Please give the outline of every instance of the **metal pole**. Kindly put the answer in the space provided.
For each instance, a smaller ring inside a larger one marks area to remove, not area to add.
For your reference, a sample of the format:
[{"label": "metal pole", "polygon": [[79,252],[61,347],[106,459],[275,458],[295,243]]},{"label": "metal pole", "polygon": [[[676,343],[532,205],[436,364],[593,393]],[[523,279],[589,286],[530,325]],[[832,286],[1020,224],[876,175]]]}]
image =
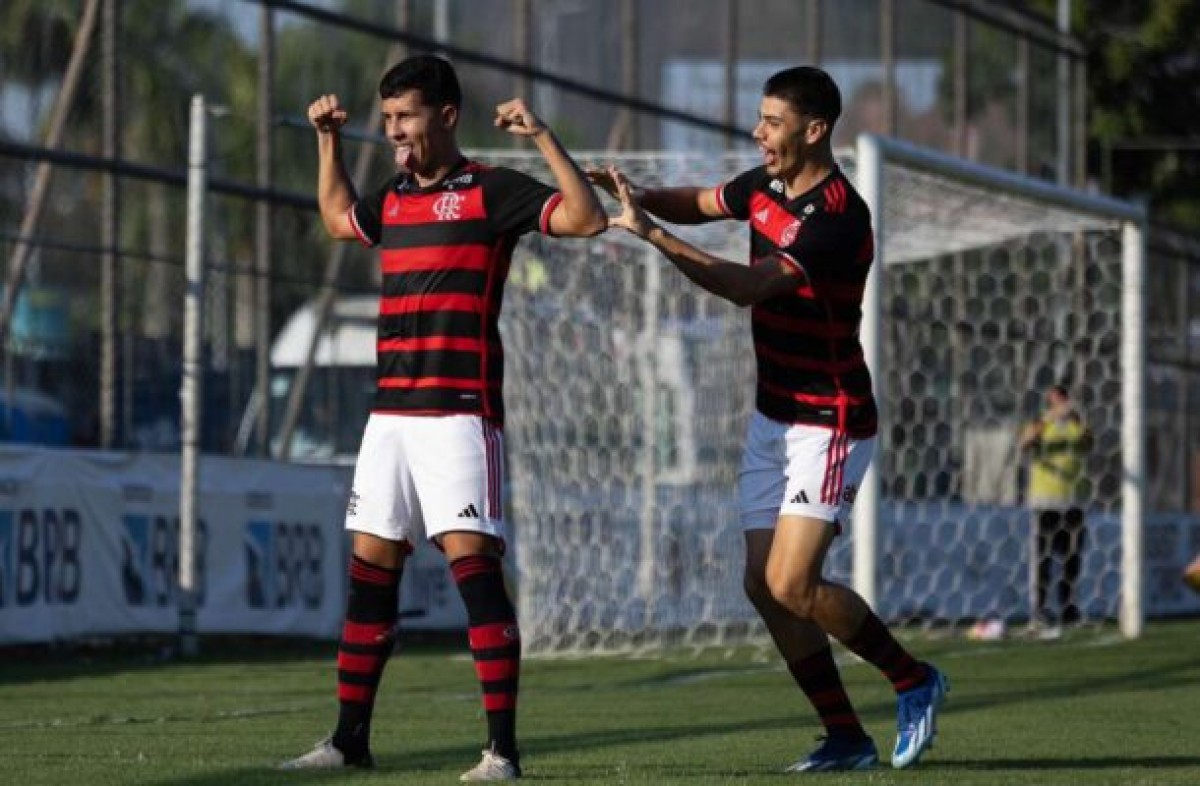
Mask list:
[{"label": "metal pole", "polygon": [[[622,13],[622,34],[625,44],[623,49],[622,78],[623,89],[626,95],[631,96],[639,95],[639,59],[640,27],[636,0],[623,0]],[[632,110],[625,109],[625,149],[635,150],[639,147],[638,118]]]},{"label": "metal pole", "polygon": [[808,0],[806,8],[806,42],[807,58],[812,65],[820,65],[822,60],[822,0]]},{"label": "metal pole", "polygon": [[[1071,137],[1070,126],[1072,104],[1070,90],[1070,63],[1067,53],[1060,51],[1057,57],[1057,182],[1066,186],[1071,179],[1070,150]],[[1070,29],[1070,0],[1057,0],[1057,26],[1060,34],[1067,35]]]},{"label": "metal pole", "polygon": [[1087,174],[1088,116],[1087,109],[1087,69],[1086,62],[1081,56],[1075,62],[1073,85],[1073,127],[1074,131],[1073,144],[1074,153],[1073,160],[1073,180],[1076,187],[1082,189],[1086,188]]},{"label": "metal pole", "polygon": [[963,158],[967,158],[968,140],[969,94],[967,61],[969,44],[969,36],[968,19],[963,12],[955,10],[953,32],[953,117],[954,151],[956,155]]},{"label": "metal pole", "polygon": [[[514,12],[514,36],[513,40],[514,52],[513,59],[527,67],[531,65],[532,55],[532,25],[531,0],[516,0]],[[532,101],[532,82],[526,75],[517,75],[514,80],[514,93],[518,96]],[[515,148],[521,148],[524,143],[520,135],[511,135],[510,145]]]},{"label": "metal pole", "polygon": [[883,153],[876,137],[861,134],[857,143],[857,188],[870,210],[875,238],[875,258],[865,287],[860,334],[865,360],[871,372],[879,414],[879,429],[876,446],[876,455],[863,479],[853,512],[853,587],[873,609],[877,604],[878,538],[881,504],[881,483],[879,469],[886,416],[882,404],[886,399],[884,388],[885,374],[882,346],[882,296],[886,262],[884,254],[885,242]]},{"label": "metal pole", "polygon": [[204,96],[196,93],[191,100],[189,138],[185,268],[186,280],[184,311],[183,367],[180,393],[182,443],[180,493],[179,590],[178,624],[180,654],[192,657],[198,650],[196,627],[196,539],[202,384],[202,311],[204,259],[205,201],[207,186],[207,114]]},{"label": "metal pole", "polygon": [[[269,390],[271,329],[271,282],[273,234],[272,230],[273,208],[268,201],[259,199],[256,203],[255,266],[254,296],[255,300],[254,328],[255,350],[255,389],[261,398],[256,423],[256,455],[269,456],[271,427]],[[273,120],[275,43],[273,9],[264,3],[260,10],[260,48],[258,64],[258,94],[256,140],[256,183],[260,188],[269,189],[273,183]]]},{"label": "metal pole", "polygon": [[[726,11],[725,36],[723,49],[724,83],[724,123],[728,126],[734,126],[736,122],[737,104],[737,96],[738,22],[738,0],[726,0],[725,7]],[[725,149],[732,149],[736,143],[736,137],[728,134],[725,137]]]},{"label": "metal pole", "polygon": [[[121,299],[117,289],[121,262],[117,256],[119,218],[116,174],[106,171],[102,177],[101,233],[102,258],[101,263],[101,292],[100,447],[109,449],[117,443],[118,425],[116,410],[117,346],[119,335],[118,313]],[[102,156],[114,161],[119,155],[118,47],[117,36],[120,0],[105,0],[101,20],[102,134]],[[122,390],[122,441],[127,440],[132,424],[132,381],[130,373],[125,373]],[[126,372],[132,372],[131,364],[126,362]],[[127,361],[131,353],[126,350]]]},{"label": "metal pole", "polygon": [[655,357],[658,341],[658,303],[661,284],[661,259],[657,251],[650,249],[643,256],[645,284],[642,300],[644,320],[640,343],[640,386],[642,394],[642,447],[640,525],[640,545],[638,555],[638,595],[647,602],[648,612],[652,613],[652,600],[657,594],[656,570],[660,561],[659,532],[656,522],[657,381]]},{"label": "metal pole", "polygon": [[1026,175],[1029,171],[1030,91],[1030,51],[1028,38],[1022,36],[1017,39],[1017,90],[1016,123],[1017,127],[1016,148],[1016,169]]},{"label": "metal pole", "polygon": [[896,92],[895,33],[895,7],[894,0],[880,0],[879,7],[880,37],[880,56],[884,73],[882,98],[883,102],[883,133],[887,136],[897,136],[897,126],[898,104]]},{"label": "metal pole", "polygon": [[1138,638],[1142,633],[1144,618],[1143,595],[1143,563],[1145,468],[1144,380],[1145,376],[1144,331],[1145,286],[1144,279],[1146,242],[1143,223],[1127,222],[1123,226],[1122,246],[1121,373],[1122,424],[1121,428],[1122,488],[1121,520],[1122,528],[1122,586],[1119,622],[1122,634],[1127,638]]},{"label": "metal pole", "polygon": [[[1190,446],[1191,424],[1190,411],[1192,374],[1186,367],[1177,367],[1176,376],[1179,392],[1176,408],[1178,428],[1175,438],[1179,440],[1181,455],[1179,464],[1180,472],[1177,482],[1179,493],[1177,500],[1177,510],[1189,510],[1191,497]],[[1175,258],[1171,259],[1180,271],[1181,279],[1177,287],[1178,297],[1179,318],[1177,324],[1178,335],[1183,339],[1183,358],[1191,357],[1190,329],[1193,311],[1193,290],[1189,282],[1190,266],[1183,260]]]},{"label": "metal pole", "polygon": [[[638,92],[638,37],[637,10],[635,0],[621,0],[620,11],[621,39],[621,89],[625,96],[636,96]],[[637,147],[636,119],[629,107],[621,107],[609,131],[606,146],[610,150],[633,149]]]},{"label": "metal pole", "polygon": [[[434,0],[433,23],[433,37],[438,43],[445,44],[449,44],[451,35],[451,20],[449,4],[448,0]],[[443,56],[447,56],[445,52],[438,52]]]}]

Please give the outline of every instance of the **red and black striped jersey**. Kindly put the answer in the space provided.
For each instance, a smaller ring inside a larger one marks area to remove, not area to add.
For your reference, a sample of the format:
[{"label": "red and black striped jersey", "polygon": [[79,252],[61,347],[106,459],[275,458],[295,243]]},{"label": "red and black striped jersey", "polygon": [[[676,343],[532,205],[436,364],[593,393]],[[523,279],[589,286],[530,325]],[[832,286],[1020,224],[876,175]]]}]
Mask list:
[{"label": "red and black striped jersey", "polygon": [[768,175],[764,167],[755,168],[716,188],[717,201],[726,214],[751,223],[751,264],[776,256],[801,273],[795,291],[763,301],[752,308],[752,328],[757,364],[757,407],[762,414],[776,421],[826,426],[863,439],[877,433],[877,414],[870,373],[865,363],[858,335],[866,280],[875,253],[869,208],[838,168],[819,184],[794,199],[787,198],[783,182]]},{"label": "red and black striped jersey", "polygon": [[422,188],[407,174],[397,175],[375,194],[358,201],[350,210],[350,219],[363,244],[381,249],[382,286],[377,333],[377,391],[372,411],[411,414],[477,414],[500,424],[503,420],[502,390],[504,361],[498,321],[513,248],[522,234],[535,230],[548,234],[550,216],[562,196],[549,186],[511,169],[487,166],[463,159],[441,182]]}]

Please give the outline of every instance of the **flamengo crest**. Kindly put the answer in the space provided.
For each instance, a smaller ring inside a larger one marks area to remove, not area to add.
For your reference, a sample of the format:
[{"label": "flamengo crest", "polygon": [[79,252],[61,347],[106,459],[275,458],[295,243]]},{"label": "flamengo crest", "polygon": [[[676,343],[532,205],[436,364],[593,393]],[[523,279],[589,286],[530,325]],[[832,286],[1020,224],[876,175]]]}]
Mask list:
[{"label": "flamengo crest", "polygon": [[434,203],[432,208],[439,221],[443,221],[458,220],[461,216],[461,208],[465,197],[455,193],[448,192],[441,195]]}]

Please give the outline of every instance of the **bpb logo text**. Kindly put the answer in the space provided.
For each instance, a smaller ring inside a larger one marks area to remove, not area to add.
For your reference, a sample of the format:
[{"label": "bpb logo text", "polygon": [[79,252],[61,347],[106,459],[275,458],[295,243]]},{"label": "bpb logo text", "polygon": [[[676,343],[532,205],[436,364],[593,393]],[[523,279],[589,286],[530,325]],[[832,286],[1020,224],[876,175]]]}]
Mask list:
[{"label": "bpb logo text", "polygon": [[[122,584],[127,605],[169,607],[176,602],[179,584],[179,518],[174,516],[154,515],[124,515],[123,520],[121,570]],[[206,564],[207,526],[203,520],[198,520],[195,543],[195,568],[197,603],[203,606],[206,586]]]},{"label": "bpb logo text", "polygon": [[73,605],[79,597],[82,578],[80,555],[81,526],[78,512],[73,509],[45,509],[0,510],[0,606]]},{"label": "bpb logo text", "polygon": [[307,608],[319,608],[323,601],[324,577],[324,556],[323,537],[319,526],[311,524],[290,524],[282,522],[252,521],[246,525],[244,536],[245,568],[245,587],[247,603],[254,608],[278,608],[301,605]]}]

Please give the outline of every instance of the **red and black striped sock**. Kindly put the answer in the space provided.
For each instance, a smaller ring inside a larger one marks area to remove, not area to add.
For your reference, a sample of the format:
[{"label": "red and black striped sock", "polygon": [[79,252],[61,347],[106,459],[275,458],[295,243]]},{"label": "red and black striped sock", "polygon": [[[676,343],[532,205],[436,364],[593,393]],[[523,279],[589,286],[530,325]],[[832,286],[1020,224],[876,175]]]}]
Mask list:
[{"label": "red and black striped sock", "polygon": [[338,653],[338,685],[339,715],[338,724],[333,736],[333,744],[352,762],[366,755],[369,747],[370,724],[376,693],[385,664],[394,647],[394,626],[397,619],[398,594],[401,571],[374,565],[356,556],[351,559],[348,603]]},{"label": "red and black striped sock", "polygon": [[861,740],[867,736],[846,693],[829,646],[817,652],[787,665],[790,672],[817,712],[829,736],[853,740]]},{"label": "red and black striped sock", "polygon": [[518,758],[515,729],[521,650],[520,637],[515,612],[504,585],[501,561],[496,557],[479,555],[460,558],[451,562],[451,570],[467,610],[469,629],[469,642],[483,694],[483,704],[488,718],[489,746],[497,753],[517,764]]},{"label": "red and black striped sock", "polygon": [[860,657],[876,666],[891,682],[896,693],[907,691],[922,683],[928,674],[924,664],[914,659],[890,633],[881,620],[873,612],[868,612],[858,631],[843,644]]}]

